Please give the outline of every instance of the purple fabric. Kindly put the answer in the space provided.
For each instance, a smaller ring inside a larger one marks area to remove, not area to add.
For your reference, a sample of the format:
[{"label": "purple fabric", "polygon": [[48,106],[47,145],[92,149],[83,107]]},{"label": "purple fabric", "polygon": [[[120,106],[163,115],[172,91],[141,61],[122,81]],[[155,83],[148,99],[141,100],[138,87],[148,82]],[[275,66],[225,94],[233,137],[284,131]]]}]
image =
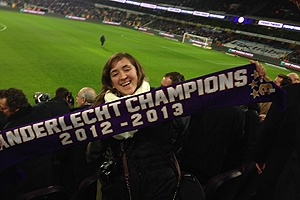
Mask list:
[{"label": "purple fabric", "polygon": [[0,171],[21,161],[38,155],[43,154],[81,143],[88,142],[115,135],[116,134],[145,127],[168,120],[192,114],[201,111],[228,106],[279,100],[283,106],[284,92],[278,87],[268,78],[260,81],[254,64],[250,64],[243,66],[237,67],[192,79],[181,83],[157,89],[143,94],[132,96],[98,106],[57,117],[6,130],[1,131],[0,138],[3,145],[3,149],[0,153]]}]

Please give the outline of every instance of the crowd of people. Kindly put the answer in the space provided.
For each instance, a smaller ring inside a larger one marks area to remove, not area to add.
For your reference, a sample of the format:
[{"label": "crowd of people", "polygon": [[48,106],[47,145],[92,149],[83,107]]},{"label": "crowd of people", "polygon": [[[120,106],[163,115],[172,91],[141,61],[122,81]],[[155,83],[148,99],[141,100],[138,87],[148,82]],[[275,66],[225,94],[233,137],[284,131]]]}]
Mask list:
[{"label": "crowd of people", "polygon": [[[143,128],[122,133],[90,142],[72,146],[22,161],[0,172],[0,199],[17,199],[18,195],[52,185],[60,185],[67,191],[70,198],[74,195],[82,181],[86,178],[97,174],[99,180],[97,193],[102,200],[129,199],[157,200],[166,199],[180,199],[176,195],[178,179],[177,171],[173,158],[176,157],[182,170],[192,172],[203,186],[214,176],[232,169],[242,170],[242,166],[254,159],[258,170],[264,179],[259,183],[259,188],[254,199],[272,199],[276,186],[277,181],[286,163],[296,146],[295,139],[297,131],[297,107],[299,100],[299,77],[295,72],[285,75],[281,74],[275,79],[275,83],[287,92],[287,108],[285,112],[279,112],[271,102],[264,117],[260,112],[261,104],[232,106],[196,113],[190,116],[180,117]],[[108,59],[102,70],[102,88],[98,95],[93,88],[84,87],[79,90],[74,99],[66,87],[57,87],[54,98],[39,99],[44,96],[39,94],[35,105],[31,106],[22,90],[16,88],[0,89],[1,130],[6,129],[53,117],[59,116],[117,100],[122,98],[147,92],[159,87],[164,87],[184,81],[184,76],[178,72],[169,72],[162,76],[161,86],[151,87],[143,68],[133,56],[127,53],[115,53]],[[256,64],[256,68],[260,77],[264,79],[266,72],[262,65],[257,62],[251,61]],[[255,123],[256,129],[252,128]]]}]

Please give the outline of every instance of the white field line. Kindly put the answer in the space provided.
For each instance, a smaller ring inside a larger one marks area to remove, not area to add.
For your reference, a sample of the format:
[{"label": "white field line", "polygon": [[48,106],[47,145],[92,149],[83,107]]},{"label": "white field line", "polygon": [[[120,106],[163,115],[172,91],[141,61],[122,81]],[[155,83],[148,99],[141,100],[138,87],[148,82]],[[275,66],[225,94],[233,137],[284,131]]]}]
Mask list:
[{"label": "white field line", "polygon": [[0,23],[0,31],[3,31],[7,29],[7,26],[3,24]]},{"label": "white field line", "polygon": [[[171,51],[179,53],[185,55],[189,57],[192,57],[200,60],[206,62],[218,65],[226,65],[239,66],[247,64],[248,63],[237,63],[221,62],[216,62],[200,58],[196,56],[195,56],[185,53],[182,52],[165,46],[158,45],[159,47],[167,49]],[[128,40],[137,41],[143,43],[148,42],[144,40],[139,40],[135,38],[136,39],[132,39],[122,34],[121,37],[123,37],[123,38]],[[152,42],[151,44],[153,45]]]}]

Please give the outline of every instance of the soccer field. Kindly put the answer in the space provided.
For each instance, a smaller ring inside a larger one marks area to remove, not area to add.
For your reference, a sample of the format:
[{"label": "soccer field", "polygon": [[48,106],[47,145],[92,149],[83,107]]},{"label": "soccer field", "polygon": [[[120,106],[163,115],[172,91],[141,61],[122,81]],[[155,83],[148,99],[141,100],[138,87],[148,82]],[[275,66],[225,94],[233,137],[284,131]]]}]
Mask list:
[{"label": "soccer field", "polygon": [[[101,74],[102,68],[109,56],[117,52],[128,52],[138,59],[144,68],[152,86],[155,87],[160,85],[160,80],[166,72],[174,71],[178,71],[185,75],[186,80],[225,69],[247,64],[249,63],[249,59],[227,55],[221,52],[212,50],[205,50],[201,48],[166,39],[162,37],[148,34],[138,31],[126,28],[98,23],[94,23],[85,21],[79,21],[56,17],[29,14],[0,10],[0,49],[1,67],[0,84],[1,88],[15,87],[23,90],[32,104],[34,103],[33,96],[34,92],[42,92],[49,93],[53,98],[56,88],[63,86],[67,88],[75,95],[80,88],[87,86],[94,88],[99,93],[101,86]],[[267,69],[268,76],[273,79],[279,73],[287,74],[289,71],[279,68],[271,67],[264,65]],[[106,40],[104,47],[101,47],[99,39],[104,33]]]}]

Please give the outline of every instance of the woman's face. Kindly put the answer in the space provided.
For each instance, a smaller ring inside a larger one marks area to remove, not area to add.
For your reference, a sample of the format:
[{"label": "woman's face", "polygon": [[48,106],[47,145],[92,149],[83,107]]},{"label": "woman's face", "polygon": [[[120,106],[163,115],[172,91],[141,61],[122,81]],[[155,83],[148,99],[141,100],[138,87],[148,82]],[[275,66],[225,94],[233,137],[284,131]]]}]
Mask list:
[{"label": "woman's face", "polygon": [[134,93],[137,88],[138,81],[137,72],[135,66],[133,66],[127,58],[123,58],[115,64],[110,71],[110,76],[112,83],[113,88],[117,89],[123,96],[130,95]]}]

